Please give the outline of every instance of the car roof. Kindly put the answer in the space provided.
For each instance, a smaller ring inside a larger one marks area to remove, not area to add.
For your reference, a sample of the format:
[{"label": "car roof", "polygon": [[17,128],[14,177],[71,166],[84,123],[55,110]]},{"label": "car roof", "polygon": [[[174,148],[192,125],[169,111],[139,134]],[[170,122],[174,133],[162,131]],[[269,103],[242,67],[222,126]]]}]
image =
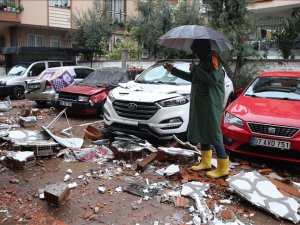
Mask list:
[{"label": "car roof", "polygon": [[263,72],[258,75],[258,77],[268,77],[272,76],[272,77],[276,76],[281,77],[279,76],[284,77],[300,77],[300,71],[269,71],[267,72]]},{"label": "car roof", "polygon": [[53,70],[66,69],[64,70],[73,69],[79,68],[86,69],[90,69],[94,70],[95,69],[85,66],[80,66],[76,65],[78,66],[66,66],[56,67],[52,67],[45,69],[49,71],[49,70]]},{"label": "car roof", "polygon": [[199,60],[197,59],[191,60],[193,59],[176,59],[178,60],[174,59],[163,59],[165,60],[160,60],[155,63],[154,65],[158,64],[171,63],[186,63],[199,62]]}]

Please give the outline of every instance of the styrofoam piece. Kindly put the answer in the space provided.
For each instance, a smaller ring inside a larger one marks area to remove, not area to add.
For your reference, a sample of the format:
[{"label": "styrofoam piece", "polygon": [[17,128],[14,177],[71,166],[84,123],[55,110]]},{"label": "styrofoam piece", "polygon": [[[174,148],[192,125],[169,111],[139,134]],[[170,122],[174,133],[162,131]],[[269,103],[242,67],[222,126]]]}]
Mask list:
[{"label": "styrofoam piece", "polygon": [[266,177],[262,176],[256,171],[246,173],[242,172],[238,174],[227,179],[230,187],[237,193],[246,199],[253,204],[266,210],[278,217],[281,217],[296,223],[300,222],[300,215],[297,213],[300,205],[295,199],[288,197],[283,196],[278,190],[276,186],[270,181]]},{"label": "styrofoam piece", "polygon": [[216,168],[217,168],[217,159],[216,158],[212,158],[211,161],[211,165]]},{"label": "styrofoam piece", "polygon": [[6,151],[8,157],[14,158],[13,159],[21,162],[26,161],[26,160],[28,157],[32,157],[34,156],[34,152],[30,151],[20,151],[16,152],[10,151]]},{"label": "styrofoam piece", "polygon": [[66,175],[65,175],[63,180],[66,182],[67,181],[71,178],[69,174],[68,174]]},{"label": "styrofoam piece", "polygon": [[207,191],[209,188],[209,184],[200,182],[192,181],[193,182],[188,182],[182,185],[181,195],[186,196],[193,197],[193,194],[196,193],[200,195],[201,196],[206,196],[205,191]]},{"label": "styrofoam piece", "polygon": [[294,187],[298,189],[300,192],[300,183],[298,182],[292,182]]},{"label": "styrofoam piece", "polygon": [[188,157],[192,157],[196,154],[199,154],[199,151],[197,151],[186,149],[179,148],[173,147],[158,147],[159,150],[171,155],[179,155]]},{"label": "styrofoam piece", "polygon": [[200,215],[202,222],[205,223],[213,218],[212,212],[211,212],[206,204],[204,199],[203,196],[206,196],[205,191],[207,191],[209,188],[209,184],[208,184],[200,182],[191,181],[193,182],[189,182],[182,185],[181,195],[186,196],[192,197],[196,202],[196,205]]},{"label": "styrofoam piece", "polygon": [[173,175],[177,173],[179,173],[179,165],[175,165],[173,164],[169,166],[164,170],[164,175],[169,176]]}]

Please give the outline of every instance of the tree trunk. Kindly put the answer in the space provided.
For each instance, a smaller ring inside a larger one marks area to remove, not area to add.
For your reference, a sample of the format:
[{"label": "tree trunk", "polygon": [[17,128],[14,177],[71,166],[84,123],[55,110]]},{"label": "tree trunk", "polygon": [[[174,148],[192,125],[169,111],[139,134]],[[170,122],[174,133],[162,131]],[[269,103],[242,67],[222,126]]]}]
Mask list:
[{"label": "tree trunk", "polygon": [[241,69],[243,65],[243,59],[242,54],[238,54],[237,56],[235,68],[233,76],[233,81],[235,88],[240,88],[238,84],[239,84],[239,80],[241,79]]}]

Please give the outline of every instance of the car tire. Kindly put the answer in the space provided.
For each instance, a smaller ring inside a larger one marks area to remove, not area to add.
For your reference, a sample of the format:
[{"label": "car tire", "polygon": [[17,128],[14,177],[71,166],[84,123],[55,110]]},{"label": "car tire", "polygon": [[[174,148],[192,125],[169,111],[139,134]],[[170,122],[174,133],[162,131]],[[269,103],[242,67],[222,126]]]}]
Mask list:
[{"label": "car tire", "polygon": [[106,101],[105,99],[100,105],[100,107],[99,107],[97,115],[98,115],[98,118],[103,119],[103,108]]},{"label": "car tire", "polygon": [[232,93],[231,92],[227,100],[226,104],[225,109],[234,101],[234,94]]},{"label": "car tire", "polygon": [[17,87],[14,87],[13,91],[12,95],[13,93],[13,98],[17,100],[24,99],[25,96],[24,93],[25,90],[24,87],[20,86],[15,86]]},{"label": "car tire", "polygon": [[48,106],[46,102],[40,101],[35,101],[37,105],[38,108],[46,108]]}]

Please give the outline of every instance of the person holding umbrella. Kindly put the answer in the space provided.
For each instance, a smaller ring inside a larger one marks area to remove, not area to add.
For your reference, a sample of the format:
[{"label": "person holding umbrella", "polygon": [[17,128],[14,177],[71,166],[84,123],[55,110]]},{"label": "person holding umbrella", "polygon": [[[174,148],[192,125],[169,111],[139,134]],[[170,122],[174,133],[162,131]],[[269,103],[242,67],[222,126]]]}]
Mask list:
[{"label": "person holding umbrella", "polygon": [[189,115],[189,122],[187,134],[188,140],[193,144],[201,143],[201,147],[202,159],[200,164],[192,167],[191,169],[195,171],[210,169],[211,165],[212,154],[211,145],[215,148],[217,156],[217,169],[206,173],[207,176],[213,178],[217,178],[228,175],[229,158],[225,151],[221,129],[221,120],[223,111],[224,95],[224,79],[225,75],[222,67],[222,63],[218,54],[214,51],[212,51],[211,41],[208,39],[194,39],[190,47],[193,52],[200,59],[200,63],[196,66],[194,63],[190,65],[190,73],[185,72],[174,67],[172,64],[166,63],[165,68],[173,75],[189,81],[191,82],[190,108]]}]

